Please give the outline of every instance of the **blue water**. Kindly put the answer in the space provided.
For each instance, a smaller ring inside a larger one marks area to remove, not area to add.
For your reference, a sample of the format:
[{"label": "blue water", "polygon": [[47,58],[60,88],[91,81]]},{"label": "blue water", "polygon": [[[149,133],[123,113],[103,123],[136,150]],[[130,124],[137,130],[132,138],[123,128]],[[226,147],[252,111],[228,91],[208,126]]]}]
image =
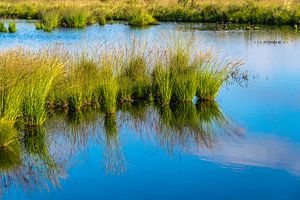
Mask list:
[{"label": "blue water", "polygon": [[[116,45],[130,40],[133,36],[146,41],[157,43],[164,43],[169,33],[192,34],[201,40],[200,48],[212,47],[220,51],[222,56],[237,56],[244,60],[246,69],[253,75],[246,88],[231,85],[224,88],[217,99],[218,106],[215,106],[226,122],[216,119],[214,114],[208,115],[209,122],[197,118],[196,123],[201,124],[201,131],[190,128],[196,110],[173,110],[175,124],[169,125],[160,110],[150,105],[146,105],[136,109],[120,110],[116,119],[107,119],[102,113],[94,112],[87,116],[83,116],[74,122],[67,114],[56,114],[48,120],[44,131],[45,137],[41,139],[55,165],[51,164],[45,155],[37,153],[28,147],[22,154],[22,164],[8,170],[0,170],[2,183],[0,187],[0,198],[7,199],[231,199],[300,199],[300,66],[299,62],[300,44],[300,33],[280,29],[249,31],[234,30],[228,31],[203,31],[199,29],[200,24],[181,24],[165,23],[145,29],[133,29],[121,23],[112,25],[100,26],[94,25],[81,30],[69,29],[59,29],[49,33],[35,30],[34,24],[30,22],[18,21],[18,32],[14,34],[0,34],[0,50],[20,46],[33,48],[48,47],[59,44],[64,46],[68,49],[77,50],[84,46],[92,47],[103,44]],[[266,42],[273,40],[280,41],[280,45]],[[181,115],[185,116],[181,125]]]}]

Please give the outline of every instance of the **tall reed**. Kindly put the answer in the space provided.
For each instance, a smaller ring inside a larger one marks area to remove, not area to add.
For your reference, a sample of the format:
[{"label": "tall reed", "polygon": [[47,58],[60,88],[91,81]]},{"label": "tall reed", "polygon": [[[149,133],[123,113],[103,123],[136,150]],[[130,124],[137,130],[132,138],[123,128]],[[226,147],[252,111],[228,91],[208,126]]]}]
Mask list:
[{"label": "tall reed", "polygon": [[11,121],[14,121],[21,116],[21,105],[23,101],[24,97],[24,88],[26,84],[26,80],[28,76],[27,70],[27,66],[25,65],[27,57],[20,48],[15,50],[11,50],[5,51],[0,53],[0,119]]},{"label": "tall reed", "polygon": [[[221,61],[216,54],[210,51],[204,53],[200,53],[194,60],[194,65],[197,69],[197,74],[199,82],[197,89],[197,96],[200,101],[210,101],[214,100],[217,96],[220,90],[224,84],[232,79],[235,79],[235,76],[243,78],[243,75],[240,72],[240,67],[242,66],[243,62],[237,59],[230,59],[225,61]],[[248,79],[247,78],[247,74],[244,78]]]},{"label": "tall reed", "polygon": [[70,70],[67,77],[67,81],[64,86],[66,91],[68,105],[71,110],[80,110],[83,106],[88,105],[95,104],[99,97],[97,89],[99,85],[100,79],[98,71],[98,66],[96,62],[93,58],[89,58],[87,55],[83,54],[78,61],[71,65]]},{"label": "tall reed", "polygon": [[162,61],[157,61],[153,70],[152,76],[153,78],[153,88],[154,94],[157,99],[162,106],[164,106],[169,105],[174,91],[174,82],[172,78],[170,70],[167,67]]},{"label": "tall reed", "polygon": [[128,101],[140,99],[146,99],[149,97],[149,93],[151,85],[150,78],[148,75],[148,65],[145,56],[145,51],[144,53],[146,47],[138,46],[137,41],[134,40],[130,46],[126,47],[125,54],[123,57],[124,62],[123,63],[118,78],[120,86],[120,95],[121,101]]},{"label": "tall reed", "polygon": [[23,91],[22,113],[25,123],[30,126],[41,125],[45,121],[46,117],[46,100],[49,93],[53,85],[54,80],[60,76],[64,73],[64,61],[60,58],[48,52],[41,52],[33,54],[31,53],[27,54],[28,57],[25,63],[19,63],[26,66],[29,74],[25,81],[25,85]]},{"label": "tall reed", "polygon": [[108,114],[113,114],[116,112],[117,102],[119,87],[118,81],[116,75],[116,71],[117,59],[115,55],[110,54],[103,57],[102,58],[100,62],[99,77],[100,77],[99,92],[99,98],[102,109]]},{"label": "tall reed", "polygon": [[194,67],[191,63],[192,56],[191,51],[191,45],[192,40],[186,42],[180,39],[174,41],[174,48],[170,49],[168,53],[171,77],[173,79],[174,87],[173,100],[178,102],[191,102],[195,96],[198,82]]}]

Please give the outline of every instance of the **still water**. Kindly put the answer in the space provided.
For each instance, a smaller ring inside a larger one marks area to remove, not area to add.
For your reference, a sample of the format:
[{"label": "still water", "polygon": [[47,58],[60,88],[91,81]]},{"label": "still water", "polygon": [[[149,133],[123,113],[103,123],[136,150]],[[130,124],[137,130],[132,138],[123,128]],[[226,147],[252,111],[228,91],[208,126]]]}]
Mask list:
[{"label": "still water", "polygon": [[208,103],[195,106],[186,105],[162,109],[147,104],[127,105],[122,106],[115,117],[105,116],[97,111],[88,111],[77,115],[65,113],[55,113],[50,115],[45,127],[25,133],[22,154],[18,159],[12,152],[1,152],[1,175],[0,198],[7,199],[300,199],[300,34],[288,28],[283,29],[266,27],[253,31],[235,30],[203,30],[202,24],[181,24],[165,23],[145,29],[133,29],[123,23],[103,26],[94,25],[81,30],[59,29],[49,33],[35,30],[34,23],[18,21],[18,32],[14,34],[0,34],[0,49],[22,46],[29,48],[38,48],[61,44],[72,50],[80,49],[84,45],[89,47],[106,43],[115,44],[128,41],[133,36],[145,41],[163,43],[170,32],[184,34],[191,33],[202,41],[199,48],[211,47],[218,50],[224,56],[237,56],[245,61],[245,67],[253,77],[248,83],[248,87],[228,86],[222,90],[215,103]]}]

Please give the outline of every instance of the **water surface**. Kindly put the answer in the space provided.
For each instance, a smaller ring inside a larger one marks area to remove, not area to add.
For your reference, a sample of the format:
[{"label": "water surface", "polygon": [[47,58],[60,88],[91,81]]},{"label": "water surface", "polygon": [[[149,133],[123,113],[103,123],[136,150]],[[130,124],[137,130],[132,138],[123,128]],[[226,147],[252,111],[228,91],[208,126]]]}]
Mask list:
[{"label": "water surface", "polygon": [[245,60],[245,68],[256,77],[250,80],[247,87],[228,86],[221,91],[216,103],[173,107],[169,109],[160,109],[152,105],[143,104],[122,106],[115,117],[105,116],[98,111],[89,111],[77,115],[66,113],[56,113],[50,116],[44,128],[26,131],[19,163],[13,159],[15,155],[10,152],[2,152],[1,158],[6,164],[10,162],[9,167],[1,169],[1,178],[0,197],[6,199],[190,199],[300,199],[300,135],[299,131],[300,117],[300,66],[299,62],[300,42],[300,34],[288,28],[284,29],[265,27],[258,30],[203,30],[203,24],[183,24],[165,23],[145,29],[133,29],[123,23],[103,26],[94,25],[83,29],[57,29],[50,33],[36,30],[33,22],[18,21],[18,32],[14,34],[0,34],[0,49],[22,46],[33,48],[40,48],[57,44],[61,44],[72,50],[79,50],[84,44],[88,47],[99,45],[104,43],[112,45],[130,41],[133,36],[144,41],[160,43],[166,42],[168,33],[192,34],[202,40],[198,47],[204,49],[211,47],[220,51],[223,56],[237,56]]}]

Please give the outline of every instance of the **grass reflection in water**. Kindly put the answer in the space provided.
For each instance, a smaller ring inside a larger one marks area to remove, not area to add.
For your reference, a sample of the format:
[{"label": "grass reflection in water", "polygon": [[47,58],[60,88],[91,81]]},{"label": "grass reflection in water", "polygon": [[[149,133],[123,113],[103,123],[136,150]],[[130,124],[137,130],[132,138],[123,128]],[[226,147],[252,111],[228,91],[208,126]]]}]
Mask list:
[{"label": "grass reflection in water", "polygon": [[79,112],[58,112],[51,115],[44,127],[34,128],[30,128],[18,127],[22,137],[19,140],[18,145],[7,148],[1,148],[0,152],[1,166],[1,178],[3,183],[1,190],[8,191],[10,187],[21,187],[26,190],[39,189],[49,189],[60,186],[60,181],[67,176],[66,172],[68,167],[74,164],[74,157],[80,152],[87,152],[92,143],[98,147],[103,147],[103,163],[104,173],[117,175],[125,173],[130,166],[125,154],[123,143],[123,137],[131,133],[138,134],[137,137],[152,144],[157,144],[170,153],[175,153],[178,151],[185,151],[194,150],[198,148],[212,148],[219,135],[218,128],[227,128],[231,126],[230,122],[226,119],[219,108],[217,102],[209,102],[174,104],[162,107],[151,104],[147,102],[141,102],[127,103],[119,106],[117,114],[103,114],[99,110],[89,109]]}]

